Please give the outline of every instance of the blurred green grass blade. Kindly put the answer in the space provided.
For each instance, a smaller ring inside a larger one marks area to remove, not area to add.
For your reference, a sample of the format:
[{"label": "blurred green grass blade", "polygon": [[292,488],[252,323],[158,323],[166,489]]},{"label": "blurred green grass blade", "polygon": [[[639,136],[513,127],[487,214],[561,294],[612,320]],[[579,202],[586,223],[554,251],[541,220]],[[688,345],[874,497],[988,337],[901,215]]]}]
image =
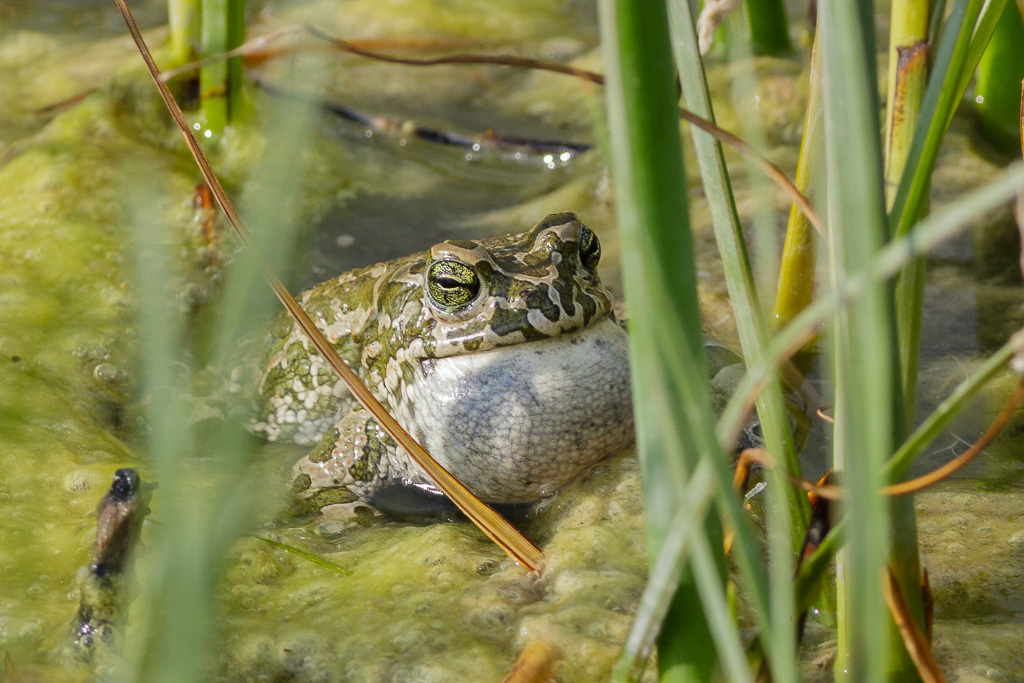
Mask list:
[{"label": "blurred green grass blade", "polygon": [[639,680],[645,664],[653,649],[655,639],[668,611],[671,600],[684,573],[693,536],[699,531],[713,494],[713,476],[708,462],[702,462],[694,473],[687,486],[686,493],[681,498],[679,508],[668,527],[668,532],[650,571],[650,575],[621,655],[613,671],[611,680],[615,683],[623,683]]},{"label": "blurred green grass blade", "polygon": [[[768,334],[757,293],[728,172],[720,144],[702,131],[691,128],[695,149],[744,357],[754,363],[761,357]],[[771,472],[772,484],[769,512],[770,577],[771,589],[766,606],[761,598],[757,613],[763,633],[771,633],[764,641],[771,647],[769,654],[776,681],[796,680],[795,658],[796,644],[792,607],[793,537],[803,538],[806,497],[789,485],[783,471]],[[670,24],[677,66],[686,107],[706,119],[714,121],[710,95],[699,51],[694,21],[688,3],[683,0],[670,1]],[[789,420],[778,379],[772,378],[757,400],[757,408],[768,449],[793,473],[799,473],[799,464],[789,427]],[[736,519],[730,518],[739,539],[737,549],[749,547],[751,529],[744,515]],[[757,585],[756,579],[747,583]]]},{"label": "blurred green grass blade", "polygon": [[[252,494],[261,487],[250,467],[251,439],[236,416],[204,441],[203,453],[195,452],[184,398],[192,391],[183,381],[171,386],[158,376],[145,382],[154,399],[152,452],[159,486],[155,507],[163,523],[158,526],[144,560],[140,617],[130,630],[123,681],[203,681],[215,637],[217,585],[230,547],[251,525],[256,510],[268,501]],[[251,186],[257,188],[244,210],[252,215],[254,241],[264,253],[275,255],[276,267],[289,259],[294,240],[301,165],[297,170],[294,153],[309,132],[310,104],[299,101],[268,105],[267,164],[252,174]],[[252,258],[239,258],[226,275],[214,324],[209,331],[214,340],[211,364],[225,377],[240,359],[232,355],[242,335],[252,334],[251,323],[264,321],[274,302]],[[146,362],[158,369],[174,360],[183,377],[184,353],[168,348],[167,339],[182,339],[182,319],[177,310],[163,310],[177,303],[161,292],[170,278],[169,254],[140,252],[143,344]],[[166,333],[167,325],[178,325],[176,334]],[[154,234],[167,229],[159,225]],[[171,321],[157,319],[158,313]]]},{"label": "blurred green grass blade", "polygon": [[[181,428],[187,421],[187,407],[182,399],[187,389],[183,374],[185,329],[174,297],[167,294],[168,283],[172,282],[171,247],[161,239],[166,231],[154,207],[158,206],[159,188],[151,187],[149,192],[133,193],[132,211],[135,228],[135,254],[142,364],[142,381],[148,401],[147,420],[151,430],[147,444],[154,479],[161,486],[153,501],[154,516],[163,522],[155,527],[150,551],[144,555],[139,574],[143,591],[127,642],[128,668],[120,673],[124,681],[196,681],[208,653],[209,614],[193,587],[202,582],[205,566],[203,548],[188,548],[188,519],[195,514],[189,492],[178,496],[185,478],[183,463],[190,451],[190,435]],[[177,659],[177,679],[171,676],[169,658]]]},{"label": "blurred green grass blade", "polygon": [[[689,477],[702,457],[726,463],[713,434],[702,333],[696,293],[696,271],[689,221],[666,11],[662,2],[604,0],[599,5],[607,79],[606,96],[619,227],[623,245],[622,260],[631,335],[630,353],[634,387],[638,449],[643,468],[648,530],[648,551],[652,562],[656,558]],[[710,635],[700,613],[681,614],[671,608],[659,641],[662,681],[706,681],[713,671],[713,655],[709,666]],[[722,561],[717,521],[709,518],[702,527]],[[674,599],[674,606],[696,603],[694,587],[684,584]]]},{"label": "blurred green grass blade", "polygon": [[[235,352],[239,338],[252,333],[252,321],[264,319],[279,308],[271,288],[264,286],[258,259],[263,258],[276,273],[286,273],[291,268],[299,234],[298,218],[301,208],[299,196],[302,179],[302,164],[296,160],[296,150],[300,150],[309,136],[313,120],[313,103],[302,98],[273,98],[261,103],[267,134],[267,149],[263,156],[264,164],[253,172],[246,193],[241,199],[241,211],[249,228],[256,257],[237,258],[223,288],[224,296],[214,335],[219,344],[213,362],[218,367],[225,367]],[[307,74],[316,73],[318,66],[315,59],[304,58],[295,62],[295,68]]]},{"label": "blurred green grass blade", "polygon": [[[878,579],[887,559],[889,543],[888,507],[879,492],[883,462],[893,449],[902,417],[893,313],[886,283],[871,283],[862,296],[834,318],[836,390],[835,461],[849,492],[846,510],[852,521],[848,545],[840,559],[841,631],[836,676],[849,675],[850,680],[892,681],[886,631],[887,614]],[[878,134],[878,109],[872,7],[852,0],[837,0],[819,6],[826,155],[829,224],[832,232],[834,279],[869,267],[887,235],[882,177],[882,157]]]}]

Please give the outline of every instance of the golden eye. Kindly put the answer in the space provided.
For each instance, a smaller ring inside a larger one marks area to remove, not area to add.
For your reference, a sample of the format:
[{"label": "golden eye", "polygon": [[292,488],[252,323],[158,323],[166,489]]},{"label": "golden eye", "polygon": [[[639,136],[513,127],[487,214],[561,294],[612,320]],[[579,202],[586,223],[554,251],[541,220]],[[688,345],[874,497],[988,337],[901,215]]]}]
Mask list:
[{"label": "golden eye", "polygon": [[592,270],[596,269],[600,259],[601,251],[600,243],[598,238],[594,232],[585,226],[582,225],[579,240],[579,253],[582,264],[587,268]]},{"label": "golden eye", "polygon": [[447,309],[454,309],[462,306],[472,301],[480,291],[480,281],[478,276],[472,268],[462,262],[453,260],[441,260],[433,263],[428,270],[427,277],[428,292],[432,300],[438,305]]}]

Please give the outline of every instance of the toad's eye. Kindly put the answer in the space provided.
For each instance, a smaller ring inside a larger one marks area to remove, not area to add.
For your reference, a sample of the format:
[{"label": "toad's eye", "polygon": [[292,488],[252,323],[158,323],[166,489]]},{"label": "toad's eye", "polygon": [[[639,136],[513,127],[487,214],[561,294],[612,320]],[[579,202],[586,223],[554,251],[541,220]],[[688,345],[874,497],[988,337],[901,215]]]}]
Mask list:
[{"label": "toad's eye", "polygon": [[454,309],[462,306],[472,301],[480,291],[480,281],[476,272],[469,266],[459,261],[451,260],[441,260],[433,263],[430,267],[427,274],[427,284],[430,297],[438,306],[448,309]]},{"label": "toad's eye", "polygon": [[579,253],[582,264],[587,268],[592,270],[596,269],[600,259],[601,252],[601,248],[599,240],[595,233],[585,226],[582,226],[579,241]]}]

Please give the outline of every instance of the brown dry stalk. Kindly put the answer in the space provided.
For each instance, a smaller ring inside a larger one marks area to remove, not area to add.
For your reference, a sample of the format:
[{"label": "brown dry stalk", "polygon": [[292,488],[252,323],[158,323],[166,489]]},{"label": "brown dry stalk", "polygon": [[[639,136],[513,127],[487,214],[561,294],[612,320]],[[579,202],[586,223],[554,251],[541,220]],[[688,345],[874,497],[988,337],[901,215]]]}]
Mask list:
[{"label": "brown dry stalk", "polygon": [[564,653],[556,645],[538,640],[528,641],[521,652],[512,669],[501,683],[544,683],[554,679],[557,666],[564,657]]},{"label": "brown dry stalk", "polygon": [[895,496],[910,494],[932,485],[946,478],[965,466],[986,448],[1004,427],[1024,397],[1024,382],[1020,382],[1008,399],[1000,413],[982,436],[963,453],[944,465],[929,473],[908,481],[887,486],[882,490],[886,495]]},{"label": "brown dry stalk", "polygon": [[92,94],[97,92],[98,88],[92,87],[69,97],[42,107],[35,110],[35,115],[43,117],[55,114],[79,103]]},{"label": "brown dry stalk", "polygon": [[[1021,381],[1007,400],[999,414],[978,440],[959,456],[930,472],[908,481],[885,486],[881,490],[882,494],[890,497],[906,495],[917,492],[940,482],[965,466],[983,452],[1005,426],[1011,416],[1024,398],[1024,381]],[[791,484],[807,492],[832,500],[838,500],[847,497],[847,488],[837,485],[821,485],[790,475],[789,479]],[[741,459],[749,462],[757,462],[767,467],[775,466],[776,461],[770,453],[763,449],[747,449],[741,455]]]},{"label": "brown dry stalk", "polygon": [[427,473],[468,518],[516,561],[531,570],[540,570],[542,563],[542,553],[495,511],[481,502],[428,454],[388,413],[341,358],[287,289],[253,247],[251,237],[218,180],[175,100],[163,81],[150,52],[124,0],[115,1],[166,106],[182,133],[188,146],[206,181],[242,243],[257,262],[264,277],[286,309],[303,329],[315,347],[334,369],[358,401],[377,419],[381,426]]},{"label": "brown dry stalk", "polygon": [[899,630],[906,648],[924,683],[946,683],[946,679],[936,662],[930,646],[911,614],[905,598],[891,568],[886,566],[883,576],[883,592],[891,614]]}]

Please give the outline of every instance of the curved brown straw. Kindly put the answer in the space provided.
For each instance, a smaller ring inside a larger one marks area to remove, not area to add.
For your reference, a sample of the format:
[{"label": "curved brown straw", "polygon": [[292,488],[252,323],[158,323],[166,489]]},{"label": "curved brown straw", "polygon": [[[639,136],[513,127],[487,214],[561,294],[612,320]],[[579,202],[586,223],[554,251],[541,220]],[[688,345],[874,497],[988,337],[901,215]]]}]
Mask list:
[{"label": "curved brown straw", "polygon": [[187,144],[206,181],[242,243],[256,260],[264,277],[282,303],[360,403],[378,420],[382,428],[422,467],[441,489],[475,525],[506,551],[512,559],[533,571],[542,567],[542,553],[495,511],[480,501],[462,484],[433,459],[388,413],[341,358],[287,289],[253,247],[251,237],[219,182],[175,100],[160,77],[159,71],[124,0],[115,0],[127,26],[168,109],[185,138]]},{"label": "curved brown straw", "polygon": [[[978,440],[963,453],[932,471],[911,480],[885,486],[881,490],[882,494],[890,497],[906,495],[917,492],[942,481],[964,467],[984,451],[1004,427],[1024,397],[1024,380],[1015,387],[999,414]],[[847,496],[847,488],[836,485],[820,485],[801,478],[789,476],[791,485],[829,500],[840,500]],[[775,459],[766,449],[752,448],[743,451],[740,455],[740,463],[756,462],[767,467],[773,467],[776,463]]]}]

